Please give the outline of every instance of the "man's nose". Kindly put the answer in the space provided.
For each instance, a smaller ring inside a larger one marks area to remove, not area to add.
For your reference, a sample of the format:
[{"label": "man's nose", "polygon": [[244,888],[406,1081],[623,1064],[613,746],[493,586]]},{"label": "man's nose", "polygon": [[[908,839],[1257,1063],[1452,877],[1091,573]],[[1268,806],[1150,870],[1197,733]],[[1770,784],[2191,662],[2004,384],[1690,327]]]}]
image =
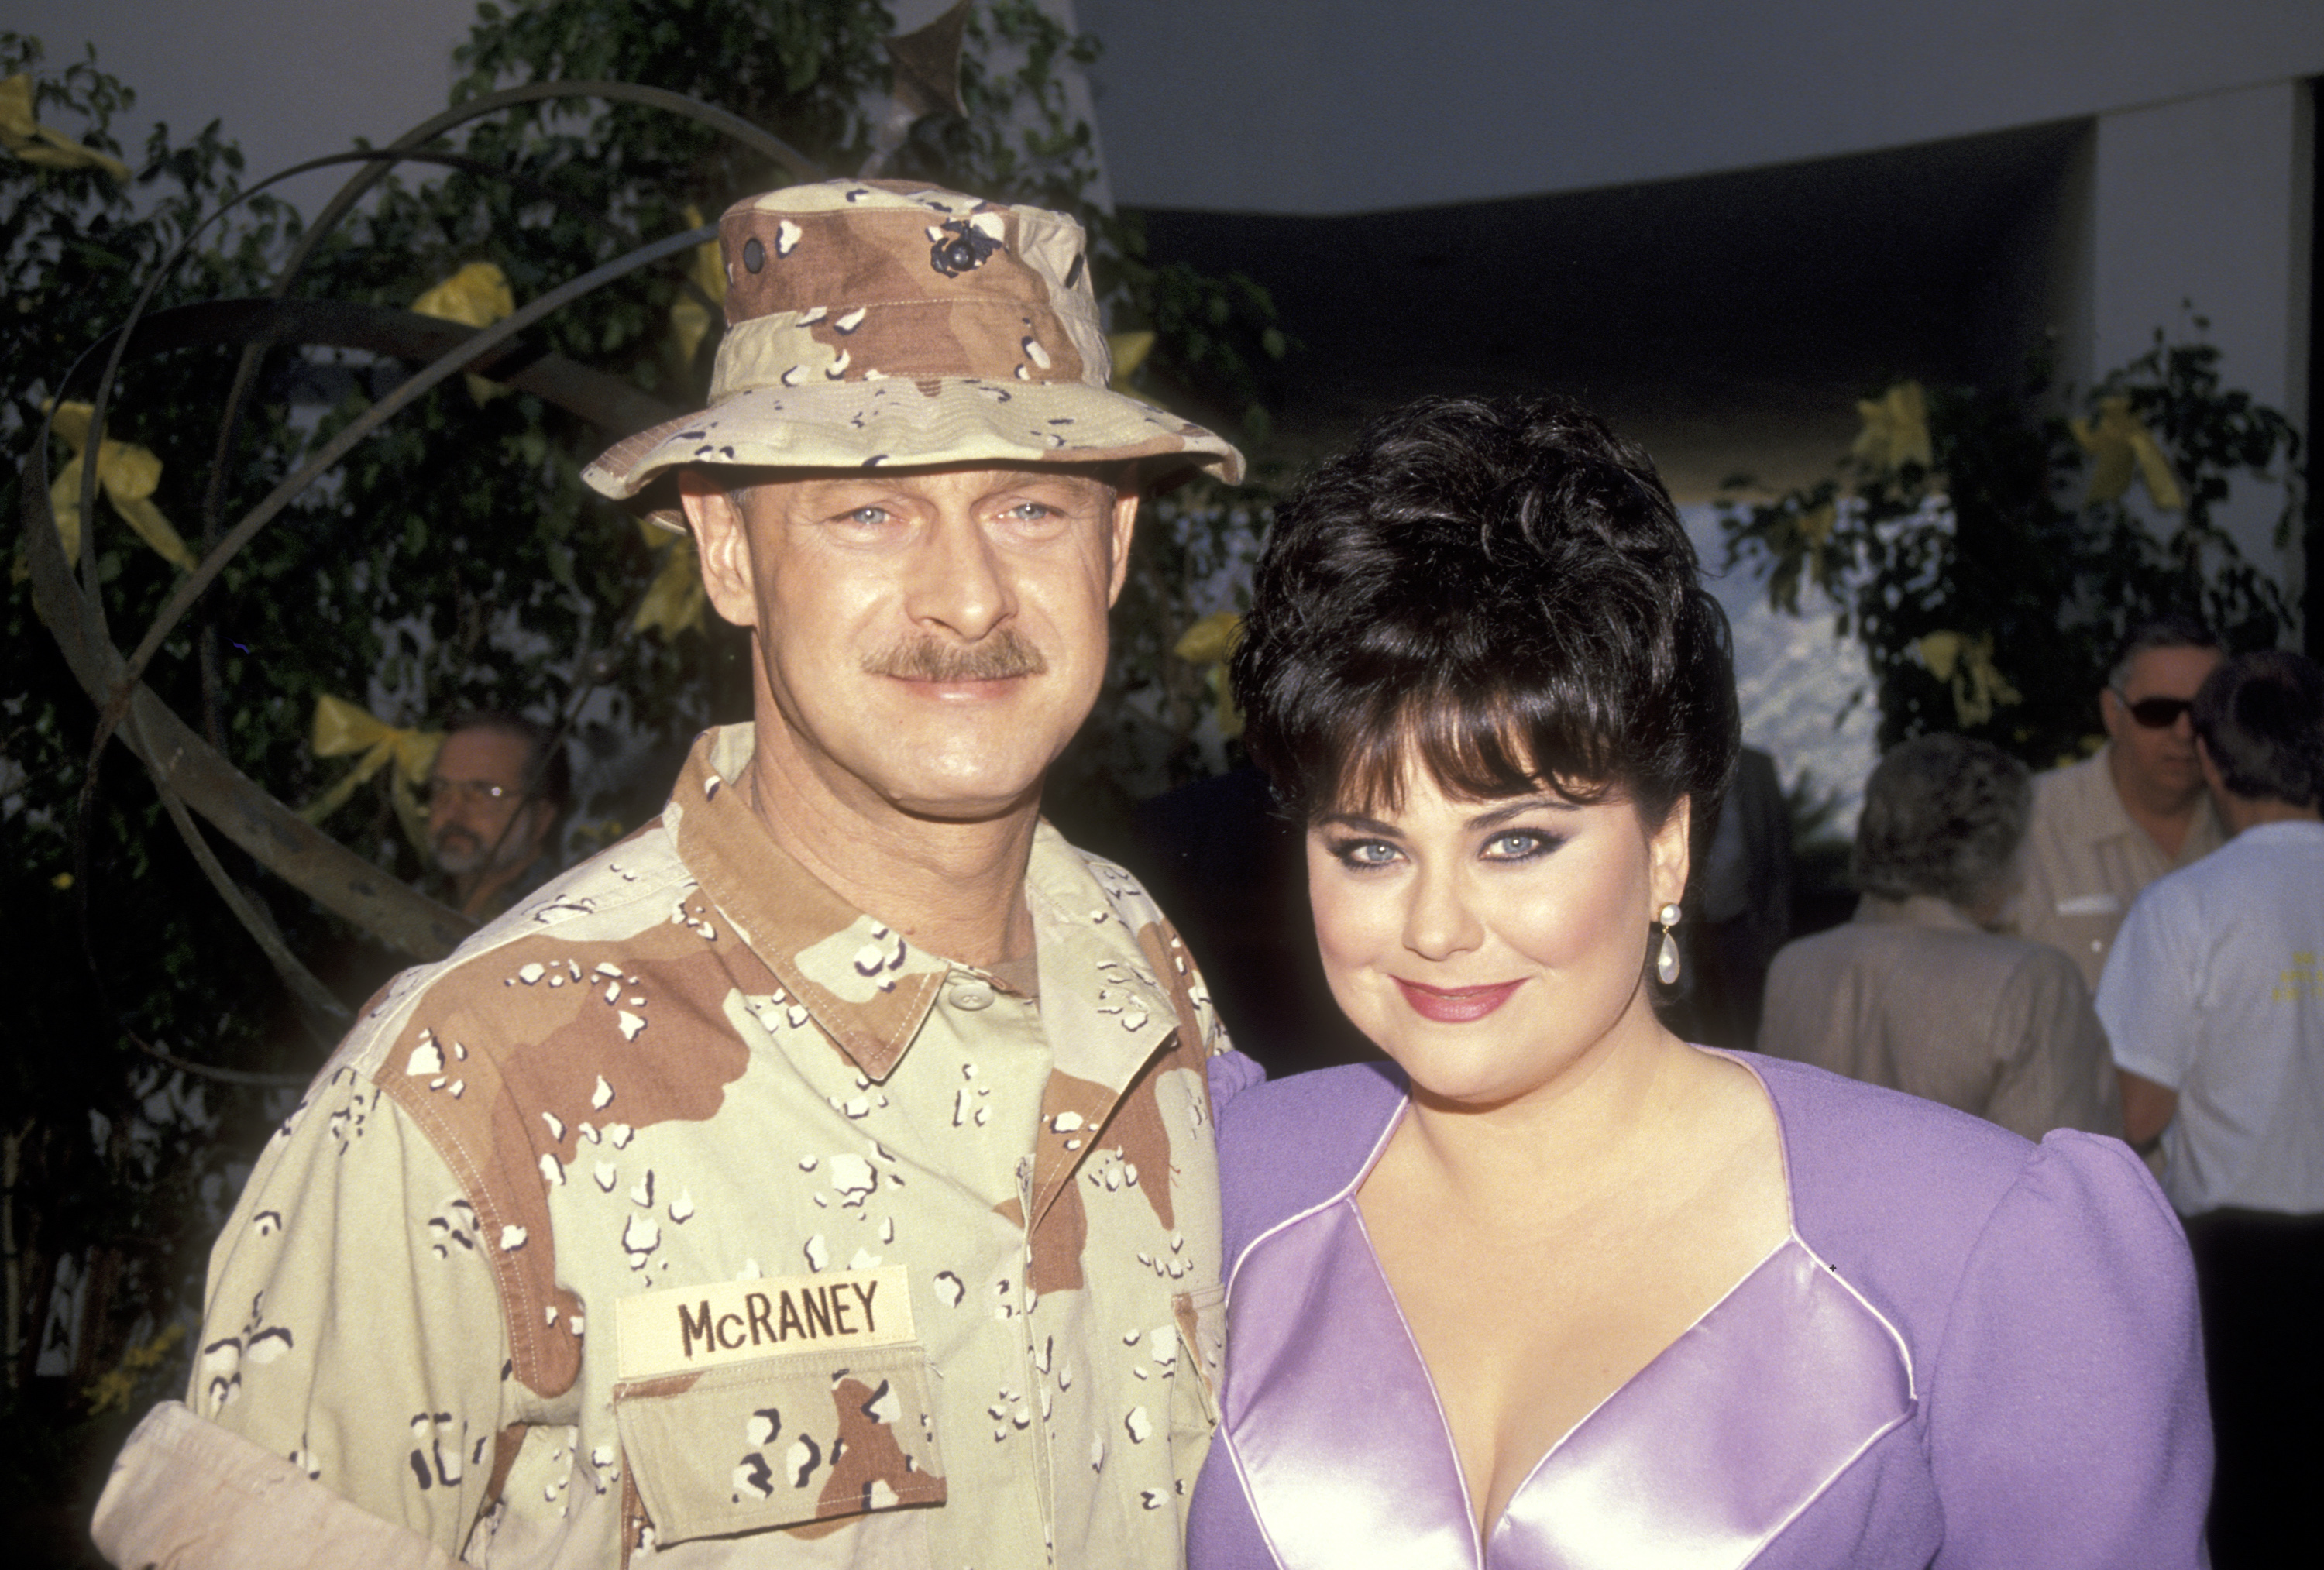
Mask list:
[{"label": "man's nose", "polygon": [[1017,606],[1004,561],[973,516],[946,512],[930,528],[910,567],[905,609],[917,623],[943,627],[967,643],[978,641],[1010,617]]}]

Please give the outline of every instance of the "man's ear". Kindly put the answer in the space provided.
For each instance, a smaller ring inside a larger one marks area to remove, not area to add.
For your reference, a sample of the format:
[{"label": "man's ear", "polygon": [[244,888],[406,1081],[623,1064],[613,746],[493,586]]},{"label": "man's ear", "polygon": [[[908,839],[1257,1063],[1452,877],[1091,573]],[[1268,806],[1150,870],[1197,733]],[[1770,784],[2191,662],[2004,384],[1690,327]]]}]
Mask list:
[{"label": "man's ear", "polygon": [[1110,606],[1116,602],[1126,581],[1129,556],[1140,496],[1132,484],[1126,483],[1116,492],[1111,522],[1111,555],[1108,599]]},{"label": "man's ear", "polygon": [[2204,739],[2200,735],[2195,738],[2195,748],[2200,769],[2207,786],[2216,801],[2228,796],[2232,794],[2226,784],[2223,774],[2218,766]]},{"label": "man's ear", "polygon": [[2112,686],[2102,687],[2099,696],[2099,706],[2103,728],[2110,740],[2120,742],[2123,731],[2129,718],[2126,707]]},{"label": "man's ear", "polygon": [[746,519],[732,495],[701,470],[687,467],[678,473],[681,501],[696,545],[706,598],[723,619],[738,627],[755,628],[758,611]]}]

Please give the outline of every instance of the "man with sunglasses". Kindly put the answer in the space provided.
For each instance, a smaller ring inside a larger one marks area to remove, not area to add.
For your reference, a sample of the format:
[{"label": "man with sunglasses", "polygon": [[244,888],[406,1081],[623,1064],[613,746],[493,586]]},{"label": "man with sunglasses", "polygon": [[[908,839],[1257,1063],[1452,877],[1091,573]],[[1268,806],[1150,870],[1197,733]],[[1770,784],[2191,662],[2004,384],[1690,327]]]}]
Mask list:
[{"label": "man with sunglasses", "polygon": [[2023,858],[2024,881],[2010,914],[2018,934],[2059,949],[2074,960],[2095,992],[2113,941],[2133,900],[2149,883],[2217,849],[2224,838],[2198,761],[2190,710],[2198,689],[2224,656],[2216,636],[2189,617],[2172,615],[2143,623],[2126,636],[2098,701],[2107,740],[2089,759],[2038,776]]}]

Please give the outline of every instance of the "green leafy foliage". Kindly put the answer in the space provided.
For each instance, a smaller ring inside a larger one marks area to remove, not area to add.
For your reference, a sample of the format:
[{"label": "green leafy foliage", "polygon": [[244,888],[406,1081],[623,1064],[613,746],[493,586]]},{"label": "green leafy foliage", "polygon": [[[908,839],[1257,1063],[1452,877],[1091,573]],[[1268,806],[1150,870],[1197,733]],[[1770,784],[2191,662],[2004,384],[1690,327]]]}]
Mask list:
[{"label": "green leafy foliage", "polygon": [[2103,454],[2093,455],[2065,415],[2039,413],[2040,378],[2022,389],[1930,388],[1925,394],[1926,458],[1892,452],[1872,432],[1832,477],[1765,503],[1724,508],[1729,561],[1765,565],[1770,605],[1793,615],[1819,601],[1836,607],[1836,629],[1866,647],[1876,686],[1883,748],[1921,731],[1958,730],[1993,741],[2042,768],[2094,747],[2094,702],[2118,640],[2137,622],[2173,611],[2200,616],[2237,647],[2273,647],[2294,627],[2294,611],[2279,583],[2242,554],[2218,517],[2236,483],[2270,483],[2284,500],[2275,537],[2281,546],[2298,515],[2298,435],[2281,414],[2220,383],[2218,349],[2207,344],[2166,344],[2159,331],[2153,348],[2086,392],[2081,435],[2105,439],[2112,400],[2150,436],[2181,506],[2162,508],[2147,478],[2109,495]]}]

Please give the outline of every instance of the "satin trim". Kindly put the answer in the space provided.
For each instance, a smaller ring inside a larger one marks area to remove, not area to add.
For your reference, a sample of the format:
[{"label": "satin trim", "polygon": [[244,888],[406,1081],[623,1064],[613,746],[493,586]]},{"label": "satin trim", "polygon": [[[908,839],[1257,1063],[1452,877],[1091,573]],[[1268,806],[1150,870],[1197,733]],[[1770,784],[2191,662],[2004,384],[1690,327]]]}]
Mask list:
[{"label": "satin trim", "polygon": [[1794,1236],[1785,1240],[1706,1314],[1548,1452],[1514,1496],[1481,1552],[1463,1480],[1434,1387],[1363,1230],[1353,1197],[1344,1195],[1254,1243],[1238,1267],[1227,1309],[1231,1349],[1222,1430],[1262,1533],[1285,1570],[1333,1570],[1357,1562],[1430,1570],[1721,1570],[1747,1564],[1875,1441],[1909,1419],[1915,1407],[1909,1361],[1893,1328]]}]

